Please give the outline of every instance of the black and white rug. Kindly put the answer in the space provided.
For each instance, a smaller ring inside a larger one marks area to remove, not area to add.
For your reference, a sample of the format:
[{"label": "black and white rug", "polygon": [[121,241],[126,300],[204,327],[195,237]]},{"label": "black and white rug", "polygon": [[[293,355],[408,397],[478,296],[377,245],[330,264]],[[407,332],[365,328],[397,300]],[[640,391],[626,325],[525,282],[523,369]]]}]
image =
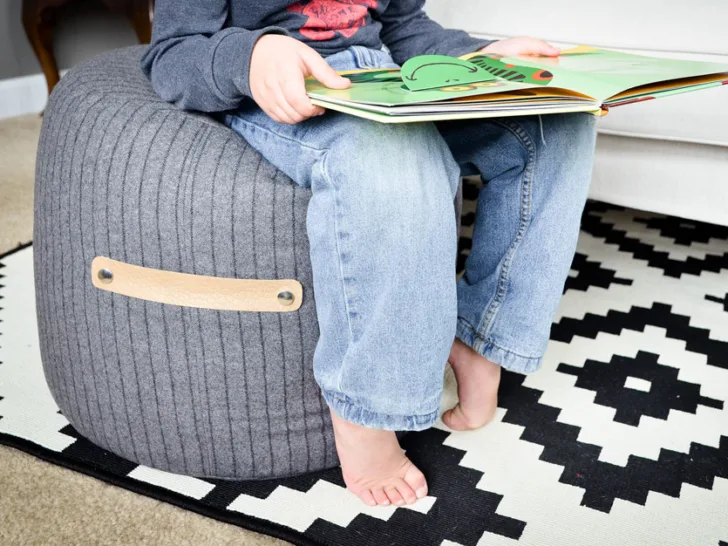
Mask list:
[{"label": "black and white rug", "polygon": [[[451,433],[443,426],[405,437],[404,448],[429,479],[431,496],[411,507],[367,507],[344,489],[337,470],[293,479],[256,482],[218,482],[168,474],[128,462],[98,448],[78,436],[59,412],[46,386],[39,355],[33,294],[32,247],[24,248],[0,258],[0,442],[117,485],[228,522],[300,544],[322,546],[439,545],[625,546],[629,545],[728,546],[728,229],[590,203],[585,213],[579,247],[552,332],[552,339],[543,370],[527,377],[508,374],[503,379],[498,413],[493,423],[478,432]],[[443,407],[454,404],[453,378],[449,377]],[[472,224],[472,206],[464,220]]]}]

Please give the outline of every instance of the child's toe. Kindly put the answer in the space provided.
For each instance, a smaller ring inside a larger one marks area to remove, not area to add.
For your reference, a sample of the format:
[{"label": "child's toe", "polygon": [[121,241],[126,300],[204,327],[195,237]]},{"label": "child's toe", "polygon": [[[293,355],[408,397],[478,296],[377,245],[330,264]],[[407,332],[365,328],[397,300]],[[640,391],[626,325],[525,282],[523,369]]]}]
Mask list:
[{"label": "child's toe", "polygon": [[391,502],[383,488],[372,488],[372,493],[378,505],[383,506],[388,506]]},{"label": "child's toe", "polygon": [[406,503],[404,499],[395,486],[388,486],[386,489],[386,494],[392,504],[398,506],[402,506]]},{"label": "child's toe", "polygon": [[371,490],[367,489],[361,491],[358,495],[364,503],[370,506],[376,506],[377,502]]},{"label": "child's toe", "polygon": [[403,477],[404,481],[415,491],[427,486],[426,478],[422,472],[413,464],[408,459],[409,466],[406,471]]},{"label": "child's toe", "polygon": [[396,484],[397,491],[398,491],[406,503],[407,504],[413,504],[417,499],[415,491],[408,483],[403,480],[399,480]]}]

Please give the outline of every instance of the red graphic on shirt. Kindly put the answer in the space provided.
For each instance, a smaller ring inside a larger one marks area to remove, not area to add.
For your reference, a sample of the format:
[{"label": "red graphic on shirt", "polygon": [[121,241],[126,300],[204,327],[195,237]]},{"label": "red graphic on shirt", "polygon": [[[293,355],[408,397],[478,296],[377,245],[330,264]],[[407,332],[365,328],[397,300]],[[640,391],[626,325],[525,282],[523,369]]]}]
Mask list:
[{"label": "red graphic on shirt", "polygon": [[354,35],[360,27],[365,25],[369,9],[376,9],[379,0],[311,0],[298,2],[288,7],[287,11],[299,13],[309,18],[299,31],[305,38],[316,41],[332,39],[337,32],[348,38]]}]

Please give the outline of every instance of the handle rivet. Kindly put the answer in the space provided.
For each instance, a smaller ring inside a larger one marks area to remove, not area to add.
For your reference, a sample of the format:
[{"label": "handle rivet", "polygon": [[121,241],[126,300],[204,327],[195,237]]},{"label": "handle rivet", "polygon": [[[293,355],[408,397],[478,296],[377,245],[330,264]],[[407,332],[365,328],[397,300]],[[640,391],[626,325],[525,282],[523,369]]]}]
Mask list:
[{"label": "handle rivet", "polygon": [[280,304],[288,306],[294,302],[295,297],[293,293],[287,290],[284,290],[278,293],[277,298]]},{"label": "handle rivet", "polygon": [[98,270],[97,276],[100,282],[104,284],[108,284],[112,282],[113,278],[113,274],[112,271],[106,268],[102,268]]}]

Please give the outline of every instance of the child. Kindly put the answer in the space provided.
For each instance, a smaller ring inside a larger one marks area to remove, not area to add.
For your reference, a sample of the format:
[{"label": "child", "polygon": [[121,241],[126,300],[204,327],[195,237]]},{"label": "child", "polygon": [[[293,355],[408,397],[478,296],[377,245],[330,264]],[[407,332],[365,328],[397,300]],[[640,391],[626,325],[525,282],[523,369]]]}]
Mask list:
[{"label": "child", "polygon": [[[294,182],[312,190],[307,219],[320,336],[314,358],[314,373],[331,410],[337,447],[346,486],[369,505],[410,504],[427,495],[426,477],[403,455],[393,431],[426,429],[438,420],[444,367],[449,360],[458,380],[459,405],[442,416],[451,429],[464,430],[484,426],[494,414],[501,367],[520,373],[538,369],[572,258],[590,177],[595,139],[594,117],[584,114],[396,125],[380,124],[313,106],[305,94],[304,77],[313,76],[328,87],[342,89],[350,83],[335,70],[397,66],[417,54],[459,55],[480,50],[507,55],[558,55],[557,49],[537,39],[518,38],[492,42],[473,38],[461,31],[444,29],[423,14],[423,0],[213,0],[191,2],[157,0],[152,43],[141,64],[159,95],[185,109],[225,113],[225,122]],[[457,244],[453,200],[462,174],[477,174],[487,181],[479,196],[472,249],[463,279],[456,285],[454,268]]]}]

